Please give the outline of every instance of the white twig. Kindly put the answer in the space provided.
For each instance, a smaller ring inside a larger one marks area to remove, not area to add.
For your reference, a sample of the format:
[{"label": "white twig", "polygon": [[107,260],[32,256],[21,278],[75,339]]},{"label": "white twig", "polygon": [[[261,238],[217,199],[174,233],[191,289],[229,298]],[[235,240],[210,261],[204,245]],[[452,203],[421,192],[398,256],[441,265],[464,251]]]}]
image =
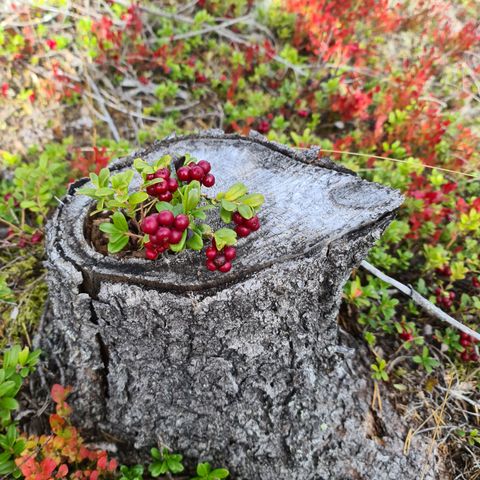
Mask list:
[{"label": "white twig", "polygon": [[458,321],[446,313],[420,294],[410,286],[405,285],[391,277],[388,276],[366,261],[362,261],[361,265],[363,268],[383,281],[394,287],[401,292],[411,298],[413,302],[420,306],[423,310],[432,316],[440,320],[448,323],[459,330],[467,334],[480,342],[480,334]]}]

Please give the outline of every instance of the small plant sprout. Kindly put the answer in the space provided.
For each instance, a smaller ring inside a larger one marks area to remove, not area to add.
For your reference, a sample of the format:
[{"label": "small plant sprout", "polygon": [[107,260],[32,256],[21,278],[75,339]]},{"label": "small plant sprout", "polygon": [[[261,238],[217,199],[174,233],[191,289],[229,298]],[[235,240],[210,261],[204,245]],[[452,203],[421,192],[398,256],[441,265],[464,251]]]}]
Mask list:
[{"label": "small plant sprout", "polygon": [[170,453],[167,448],[163,448],[161,452],[158,448],[151,448],[151,455],[153,460],[148,469],[153,478],[159,477],[160,475],[173,474],[181,473],[184,469],[182,462],[183,456],[179,454]]},{"label": "small plant sprout", "polygon": [[229,471],[223,468],[213,469],[209,463],[205,462],[206,463],[199,463],[197,466],[196,473],[197,475],[190,480],[220,480],[229,477]]}]

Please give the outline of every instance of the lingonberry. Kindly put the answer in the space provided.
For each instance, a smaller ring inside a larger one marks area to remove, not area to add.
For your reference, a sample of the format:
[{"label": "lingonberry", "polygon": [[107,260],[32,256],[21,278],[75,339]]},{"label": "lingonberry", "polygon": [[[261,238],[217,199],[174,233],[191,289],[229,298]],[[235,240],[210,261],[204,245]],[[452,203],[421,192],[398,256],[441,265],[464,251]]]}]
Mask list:
[{"label": "lingonberry", "polygon": [[186,167],[180,167],[177,171],[177,176],[180,181],[185,182],[189,181],[190,179],[190,169]]},{"label": "lingonberry", "polygon": [[168,190],[173,193],[178,189],[178,183],[176,179],[172,178],[168,178],[167,182],[166,182]]},{"label": "lingonberry", "polygon": [[195,165],[190,168],[190,176],[192,180],[198,180],[198,181],[202,180],[205,174],[202,168],[196,165]]},{"label": "lingonberry", "polygon": [[144,219],[141,225],[141,227],[142,231],[146,234],[155,234],[155,233],[159,227],[157,217],[156,215],[150,215]]},{"label": "lingonberry", "polygon": [[308,114],[308,110],[302,109],[297,112],[299,116],[303,118],[307,117],[309,113]]},{"label": "lingonberry", "polygon": [[155,175],[155,178],[159,178],[168,179],[170,176],[170,170],[167,168],[162,168],[158,170],[157,170],[154,175]]},{"label": "lingonberry", "polygon": [[247,227],[243,225],[237,225],[235,229],[235,231],[239,237],[247,237],[250,233],[250,229]]},{"label": "lingonberry", "polygon": [[155,174],[151,173],[153,174],[147,174],[146,176],[146,180],[149,181],[153,180],[155,178]]},{"label": "lingonberry", "polygon": [[467,347],[471,345],[471,341],[469,339],[465,338],[461,338],[459,344],[460,342],[460,345],[466,348]]},{"label": "lingonberry", "polygon": [[260,228],[260,224],[259,220],[257,216],[254,216],[250,219],[246,220],[243,224],[243,225],[252,231],[256,231]]},{"label": "lingonberry", "polygon": [[268,121],[264,120],[263,120],[259,122],[257,127],[256,129],[259,133],[264,134],[269,132],[270,128],[270,124]]},{"label": "lingonberry", "polygon": [[159,227],[155,235],[160,241],[161,242],[165,241],[169,239],[171,230],[167,227]]},{"label": "lingonberry", "polygon": [[230,262],[226,261],[223,265],[218,268],[219,271],[223,273],[228,273],[226,272],[230,271],[232,266]]},{"label": "lingonberry", "polygon": [[209,173],[211,169],[211,165],[208,161],[204,160],[200,160],[197,164],[200,168],[201,167],[204,173],[207,174]]},{"label": "lingonberry", "polygon": [[478,354],[476,352],[472,352],[469,356],[469,361],[473,362],[477,362],[479,358]]},{"label": "lingonberry", "polygon": [[[167,227],[172,225],[175,219],[174,215],[171,211],[167,210],[163,210],[157,214],[158,223],[163,226]],[[150,232],[145,232],[148,233]]]},{"label": "lingonberry", "polygon": [[155,183],[154,189],[156,197],[157,196],[166,193],[168,190],[168,185],[166,181],[163,181],[156,184]]},{"label": "lingonberry", "polygon": [[206,264],[207,269],[211,271],[215,271],[217,268],[213,261],[209,259],[207,259]]},{"label": "lingonberry", "polygon": [[240,214],[239,212],[234,212],[232,216],[232,220],[233,220],[235,224],[239,225],[243,224],[243,223],[245,220]]},{"label": "lingonberry", "polygon": [[478,277],[473,277],[472,279],[472,283],[473,287],[478,288],[480,288],[480,278]]},{"label": "lingonberry", "polygon": [[[211,246],[207,248],[205,253],[208,260],[212,260],[216,258],[217,252],[216,248],[212,246]],[[225,250],[225,255],[227,259],[227,256],[226,252]],[[230,247],[225,247],[228,248]],[[233,256],[232,258],[234,258]]]},{"label": "lingonberry", "polygon": [[166,191],[168,192],[162,193],[156,197],[161,201],[169,202],[172,200],[173,196],[171,192],[170,191]]},{"label": "lingonberry", "polygon": [[175,219],[174,223],[175,229],[176,229],[182,232],[188,228],[189,224],[189,219],[187,215],[183,214],[179,214]]},{"label": "lingonberry", "polygon": [[[224,254],[227,261],[228,261],[232,260],[236,258],[236,248],[232,246],[226,246],[224,249]],[[207,258],[209,258],[208,253],[208,248],[207,251]],[[215,248],[214,251],[216,252]]]},{"label": "lingonberry", "polygon": [[179,243],[182,238],[183,232],[176,230],[172,229],[174,230],[170,230],[169,237],[169,243],[171,244],[175,244]]},{"label": "lingonberry", "polygon": [[220,267],[226,263],[226,260],[225,255],[219,254],[221,255],[217,255],[215,259],[213,260],[214,264],[218,267]]},{"label": "lingonberry", "polygon": [[147,259],[151,260],[155,260],[158,256],[158,253],[154,250],[150,249],[146,249],[145,251],[145,255]]},{"label": "lingonberry", "polygon": [[460,354],[461,361],[462,360],[464,362],[468,362],[470,358],[470,355],[468,351],[466,350]]},{"label": "lingonberry", "polygon": [[148,187],[147,187],[146,191],[149,195],[154,196],[156,195],[156,191],[155,189],[156,185],[152,185]]},{"label": "lingonberry", "polygon": [[202,182],[204,186],[208,188],[212,187],[215,183],[215,179],[214,175],[210,174],[208,174],[203,178]]}]

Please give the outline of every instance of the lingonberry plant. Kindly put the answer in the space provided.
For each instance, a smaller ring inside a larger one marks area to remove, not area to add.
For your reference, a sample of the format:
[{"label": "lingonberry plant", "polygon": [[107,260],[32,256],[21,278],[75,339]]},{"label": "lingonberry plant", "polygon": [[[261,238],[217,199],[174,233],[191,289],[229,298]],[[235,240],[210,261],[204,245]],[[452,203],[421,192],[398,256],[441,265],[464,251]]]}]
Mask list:
[{"label": "lingonberry plant", "polygon": [[[206,250],[206,265],[209,271],[229,272],[232,267],[232,262],[236,257],[237,237],[245,237],[261,228],[257,213],[264,201],[263,195],[249,192],[244,183],[236,183],[225,192],[220,192],[213,198],[202,192],[202,186],[210,189],[215,183],[215,178],[211,172],[211,164],[205,160],[198,161],[188,154],[174,160],[170,155],[163,156],[151,165],[139,158],[135,159],[133,165],[142,178],[141,186],[137,191],[131,192],[131,184],[135,174],[133,169],[112,175],[106,167],[97,174],[90,173],[92,186],[79,189],[77,194],[86,195],[97,201],[92,215],[107,215],[111,220],[100,223],[99,230],[108,236],[108,253],[115,254],[127,248],[131,250],[145,250],[145,257],[150,260],[156,260],[160,254],[167,252],[178,253],[186,249],[201,251],[207,239],[212,243]],[[235,229],[225,227],[214,230],[207,222],[207,212],[211,210],[217,210],[221,220],[228,225],[235,223]]]}]

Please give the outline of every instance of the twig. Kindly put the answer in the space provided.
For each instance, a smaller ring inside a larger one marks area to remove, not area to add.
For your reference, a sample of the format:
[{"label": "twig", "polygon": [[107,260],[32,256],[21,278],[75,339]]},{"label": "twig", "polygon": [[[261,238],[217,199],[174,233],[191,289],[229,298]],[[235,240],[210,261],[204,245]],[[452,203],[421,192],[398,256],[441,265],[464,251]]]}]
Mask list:
[{"label": "twig", "polygon": [[411,286],[407,286],[398,281],[393,278],[388,276],[366,261],[362,261],[361,266],[366,270],[381,280],[394,287],[401,292],[411,298],[413,302],[420,306],[423,310],[433,317],[448,323],[459,330],[480,341],[480,334],[453,318],[417,292]]},{"label": "twig", "polygon": [[103,114],[103,119],[108,125],[116,142],[120,142],[120,136],[117,128],[111,116],[106,107],[105,102],[100,92],[100,91],[95,83],[87,73],[86,78],[90,86],[95,93],[97,102],[98,102],[101,110]]}]

